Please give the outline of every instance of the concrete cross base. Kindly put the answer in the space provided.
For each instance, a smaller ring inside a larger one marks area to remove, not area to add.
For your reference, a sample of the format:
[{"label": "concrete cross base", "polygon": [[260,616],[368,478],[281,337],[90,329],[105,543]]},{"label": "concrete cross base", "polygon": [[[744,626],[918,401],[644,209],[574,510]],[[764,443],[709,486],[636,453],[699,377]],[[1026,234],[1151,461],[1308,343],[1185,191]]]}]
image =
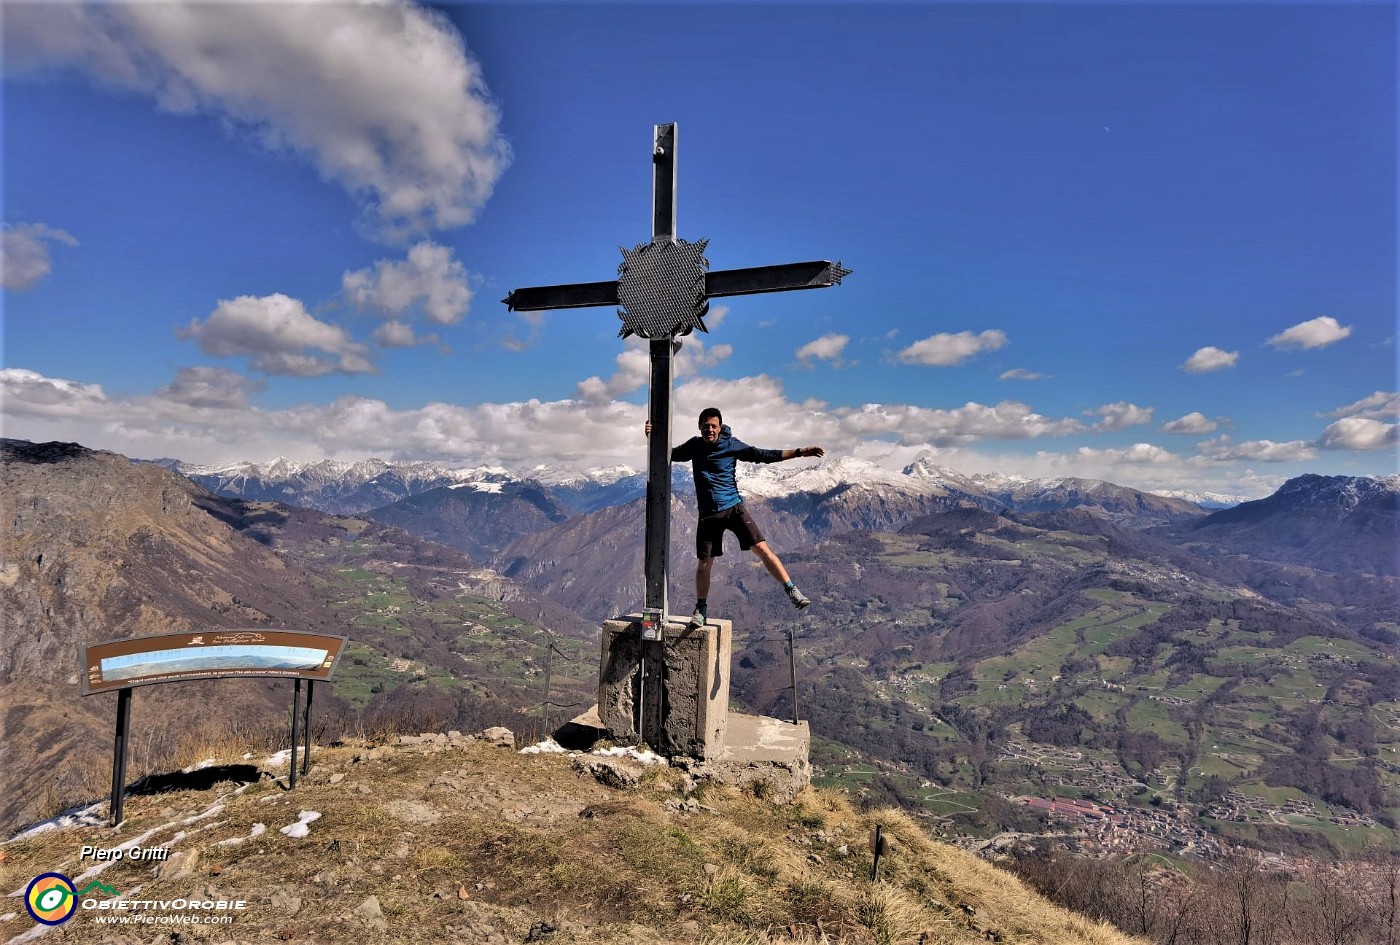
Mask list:
[{"label": "concrete cross base", "polygon": [[727,721],[728,743],[718,757],[705,760],[674,758],[672,764],[687,771],[694,777],[743,787],[750,786],[758,796],[779,803],[786,803],[810,784],[812,774],[810,760],[810,733],[807,721],[795,723],[730,711]]},{"label": "concrete cross base", "polygon": [[603,622],[598,713],[602,727],[613,740],[627,745],[642,742],[665,757],[685,756],[702,760],[719,758],[726,746],[732,642],[732,622],[714,619],[697,629],[690,629],[683,618],[669,616],[665,622],[660,643],[641,640],[641,614]]},{"label": "concrete cross base", "polygon": [[623,744],[643,743],[698,779],[751,787],[758,795],[784,803],[811,783],[810,729],[805,721],[796,723],[729,711],[732,621],[713,618],[699,629],[690,629],[682,619],[671,617],[665,623],[660,642],[642,641],[640,614],[603,622],[598,706],[595,714],[586,713],[569,725],[581,745],[592,737],[604,737]]}]

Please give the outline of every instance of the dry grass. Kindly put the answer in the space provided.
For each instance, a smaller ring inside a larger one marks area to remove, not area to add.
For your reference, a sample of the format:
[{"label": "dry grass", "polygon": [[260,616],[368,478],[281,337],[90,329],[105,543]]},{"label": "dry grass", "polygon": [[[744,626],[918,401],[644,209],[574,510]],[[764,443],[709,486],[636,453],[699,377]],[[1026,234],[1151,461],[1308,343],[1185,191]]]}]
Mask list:
[{"label": "dry grass", "polygon": [[[567,757],[528,756],[479,744],[435,753],[401,748],[371,753],[367,745],[315,750],[316,771],[293,791],[266,779],[230,795],[228,788],[128,798],[125,828],[55,831],[3,846],[0,887],[8,893],[50,869],[77,876],[80,845],[111,846],[165,823],[143,846],[171,843],[173,851],[198,851],[197,868],[187,876],[156,876],[150,864],[115,862],[101,878],[121,891],[141,886],[144,898],[215,895],[246,899],[250,906],[232,926],[183,928],[184,941],[286,941],[341,945],[393,942],[522,941],[539,922],[558,927],[549,944],[702,942],[706,945],[973,945],[998,934],[1003,945],[1127,945],[1135,940],[1070,915],[1032,894],[1011,876],[925,836],[914,821],[894,810],[862,817],[837,792],[806,792],[790,805],[775,805],[747,791],[707,787],[702,802],[715,812],[677,813],[665,805],[678,796],[676,774],[659,768],[631,791],[615,791],[575,772]],[[895,840],[878,884],[870,883],[866,838],[876,822]],[[97,943],[112,932],[81,913],[63,927],[64,942]],[[278,832],[305,809],[322,812],[306,839],[291,839]],[[377,896],[384,927],[356,912],[370,896]],[[208,809],[225,794],[220,814],[178,827],[175,822]],[[0,924],[0,940],[29,929],[28,917]],[[250,837],[256,823],[267,825],[260,837]]]}]

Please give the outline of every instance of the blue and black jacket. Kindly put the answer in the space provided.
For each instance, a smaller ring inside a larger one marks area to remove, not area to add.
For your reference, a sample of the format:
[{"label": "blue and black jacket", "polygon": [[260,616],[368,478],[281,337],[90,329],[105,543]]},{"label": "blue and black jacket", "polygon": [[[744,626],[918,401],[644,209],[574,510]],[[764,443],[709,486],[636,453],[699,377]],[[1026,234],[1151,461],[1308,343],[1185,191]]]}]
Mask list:
[{"label": "blue and black jacket", "polygon": [[672,462],[691,461],[700,517],[712,515],[737,506],[742,502],[736,483],[736,461],[741,460],[754,463],[774,463],[782,461],[783,450],[777,449],[763,449],[751,446],[733,436],[728,425],[722,425],[717,441],[712,445],[698,435],[671,449]]}]

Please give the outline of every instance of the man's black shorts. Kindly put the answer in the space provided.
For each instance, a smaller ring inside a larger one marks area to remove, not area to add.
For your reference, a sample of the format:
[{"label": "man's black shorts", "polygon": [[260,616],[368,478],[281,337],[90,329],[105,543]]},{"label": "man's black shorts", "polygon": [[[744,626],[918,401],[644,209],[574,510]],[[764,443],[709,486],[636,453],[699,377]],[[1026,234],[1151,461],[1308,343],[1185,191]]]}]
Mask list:
[{"label": "man's black shorts", "polygon": [[739,540],[741,550],[746,550],[765,540],[758,527],[742,503],[708,516],[699,518],[696,535],[696,558],[704,559],[723,556],[723,536],[725,531],[732,531]]}]

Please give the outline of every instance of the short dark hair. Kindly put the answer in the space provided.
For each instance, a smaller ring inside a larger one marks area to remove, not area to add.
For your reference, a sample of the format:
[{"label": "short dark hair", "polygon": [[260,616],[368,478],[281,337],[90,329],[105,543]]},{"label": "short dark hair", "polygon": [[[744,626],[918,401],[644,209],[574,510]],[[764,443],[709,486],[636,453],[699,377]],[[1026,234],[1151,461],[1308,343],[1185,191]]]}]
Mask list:
[{"label": "short dark hair", "polygon": [[699,415],[698,423],[703,424],[708,418],[713,417],[717,419],[723,424],[723,420],[721,412],[717,407],[706,407]]}]

